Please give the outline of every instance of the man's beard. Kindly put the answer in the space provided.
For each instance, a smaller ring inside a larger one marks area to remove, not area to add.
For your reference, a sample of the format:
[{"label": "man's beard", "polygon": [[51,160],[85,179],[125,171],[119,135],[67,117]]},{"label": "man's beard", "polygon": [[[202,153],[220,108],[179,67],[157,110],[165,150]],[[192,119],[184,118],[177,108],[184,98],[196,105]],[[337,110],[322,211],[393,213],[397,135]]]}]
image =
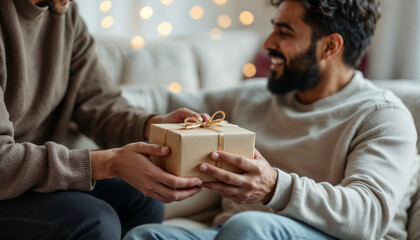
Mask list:
[{"label": "man's beard", "polygon": [[67,11],[69,2],[66,3],[68,4],[61,4],[59,1],[61,0],[45,0],[39,4],[37,5],[42,6],[48,6],[48,10],[52,13],[59,15],[65,14]]},{"label": "man's beard", "polygon": [[287,63],[286,63],[284,55],[282,53],[273,51],[269,51],[269,55],[272,57],[279,57],[283,59],[283,73],[278,78],[276,70],[271,72],[268,83],[268,90],[274,94],[282,95],[295,90],[300,91],[304,91],[312,88],[317,86],[321,73],[320,67],[317,62],[316,51],[316,41],[312,41],[312,42],[308,50],[300,54],[293,58]]}]

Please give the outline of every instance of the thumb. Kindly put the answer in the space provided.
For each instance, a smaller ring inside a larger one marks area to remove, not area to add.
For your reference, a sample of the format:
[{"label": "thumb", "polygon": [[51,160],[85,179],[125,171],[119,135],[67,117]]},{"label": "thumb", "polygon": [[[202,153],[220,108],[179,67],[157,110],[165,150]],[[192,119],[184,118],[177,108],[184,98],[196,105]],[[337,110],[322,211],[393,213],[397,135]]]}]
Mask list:
[{"label": "thumb", "polygon": [[170,152],[170,151],[169,147],[156,144],[149,144],[141,142],[139,143],[135,143],[134,146],[134,151],[140,154],[156,156],[159,157],[168,155]]}]

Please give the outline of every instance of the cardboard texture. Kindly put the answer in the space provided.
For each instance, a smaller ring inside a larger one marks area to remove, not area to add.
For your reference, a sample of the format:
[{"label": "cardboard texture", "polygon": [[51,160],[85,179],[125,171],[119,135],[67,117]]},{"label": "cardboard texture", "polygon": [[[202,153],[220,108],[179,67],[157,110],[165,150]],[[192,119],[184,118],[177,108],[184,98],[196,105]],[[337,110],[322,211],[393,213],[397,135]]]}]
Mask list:
[{"label": "cardboard texture", "polygon": [[[236,168],[230,165],[214,161],[210,157],[211,152],[218,150],[219,144],[219,133],[213,129],[203,128],[184,129],[184,124],[179,124],[152,124],[150,132],[150,143],[169,146],[171,150],[171,154],[164,158],[153,157],[152,161],[157,165],[166,171],[177,176],[190,177],[200,177],[203,182],[214,181],[217,179],[202,173],[198,170],[199,163],[208,163],[232,172],[240,173],[242,170]],[[223,151],[240,155],[253,159],[255,143],[255,133],[231,124],[223,124],[223,127],[211,127],[222,132],[223,144]]]}]

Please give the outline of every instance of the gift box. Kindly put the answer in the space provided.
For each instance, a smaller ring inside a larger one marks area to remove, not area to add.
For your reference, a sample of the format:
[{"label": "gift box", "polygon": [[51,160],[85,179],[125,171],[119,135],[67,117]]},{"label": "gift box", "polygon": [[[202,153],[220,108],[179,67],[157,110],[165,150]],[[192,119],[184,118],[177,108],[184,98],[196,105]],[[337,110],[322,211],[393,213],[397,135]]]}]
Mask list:
[{"label": "gift box", "polygon": [[193,126],[181,123],[177,124],[152,124],[150,132],[150,143],[167,146],[171,149],[171,153],[164,158],[152,157],[152,161],[157,165],[166,171],[177,176],[188,177],[199,177],[204,182],[215,181],[216,179],[199,171],[197,166],[201,163],[208,163],[232,172],[239,173],[243,171],[228,164],[214,161],[210,157],[211,152],[218,150],[236,154],[252,159],[254,155],[255,139],[255,133],[235,125],[220,122],[221,118],[212,123],[208,122],[202,123],[195,119]]}]

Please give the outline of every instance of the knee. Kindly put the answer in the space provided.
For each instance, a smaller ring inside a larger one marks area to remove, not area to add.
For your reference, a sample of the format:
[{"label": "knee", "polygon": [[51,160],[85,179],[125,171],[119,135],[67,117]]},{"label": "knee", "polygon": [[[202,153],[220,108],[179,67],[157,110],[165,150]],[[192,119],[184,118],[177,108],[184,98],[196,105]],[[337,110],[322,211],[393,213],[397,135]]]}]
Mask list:
[{"label": "knee", "polygon": [[256,211],[245,211],[247,212],[243,212],[236,214],[227,220],[227,222],[223,224],[223,227],[235,228],[246,229],[244,228],[250,229],[254,228],[258,225],[267,226],[266,221],[267,221],[270,214],[268,213]]},{"label": "knee", "polygon": [[123,240],[139,240],[146,239],[144,240],[157,239],[165,239],[166,233],[168,229],[168,227],[160,224],[146,224],[137,227],[131,230],[124,236]]},{"label": "knee", "polygon": [[69,213],[64,217],[69,225],[67,225],[72,237],[75,239],[121,239],[121,224],[118,216],[114,209],[107,203],[101,200],[83,193],[78,194],[76,193],[71,197],[78,199],[73,202],[74,204],[69,209]]}]

